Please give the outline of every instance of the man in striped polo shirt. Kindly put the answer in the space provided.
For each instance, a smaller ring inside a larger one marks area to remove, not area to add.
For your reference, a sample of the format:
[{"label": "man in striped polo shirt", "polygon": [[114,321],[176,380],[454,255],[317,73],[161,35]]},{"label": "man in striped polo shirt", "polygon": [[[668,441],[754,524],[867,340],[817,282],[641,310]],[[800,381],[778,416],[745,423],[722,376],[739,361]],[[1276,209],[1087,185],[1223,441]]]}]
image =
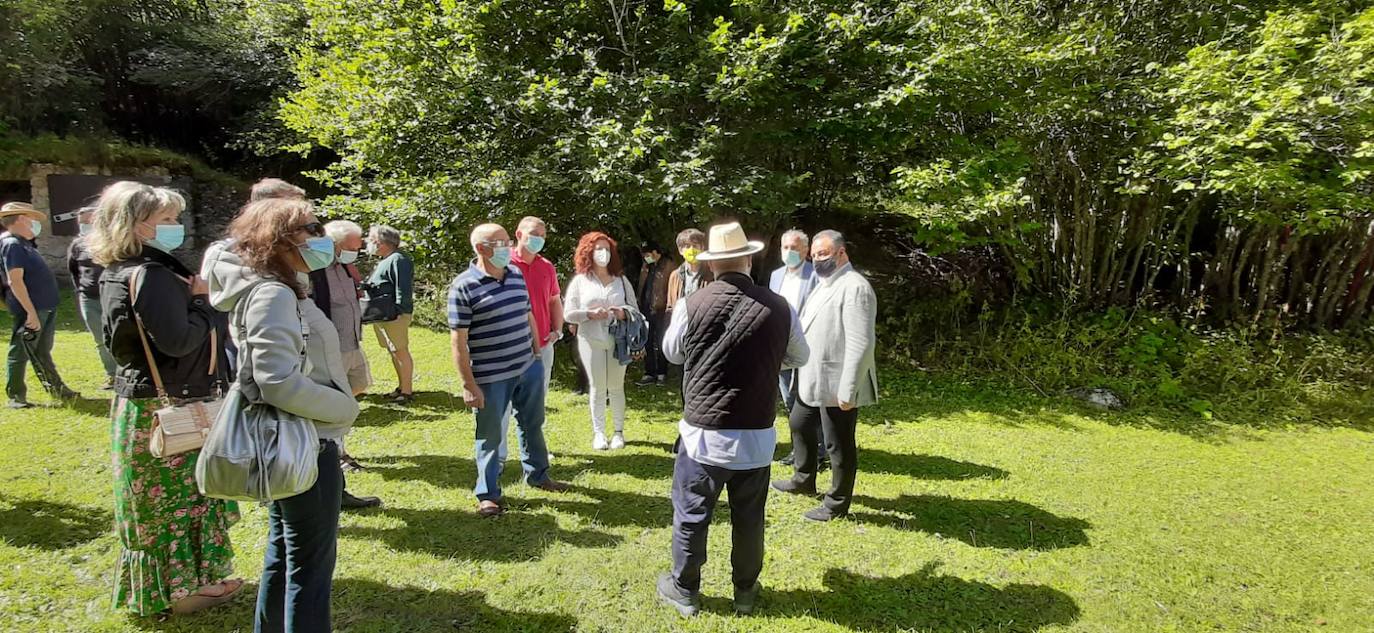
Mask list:
[{"label": "man in striped polo shirt", "polygon": [[535,327],[524,277],[511,263],[513,245],[507,232],[497,224],[483,224],[474,229],[469,240],[478,256],[465,271],[456,276],[449,290],[448,313],[454,361],[463,381],[463,402],[475,410],[477,483],[474,491],[479,501],[478,515],[495,517],[504,511],[500,484],[501,462],[499,456],[503,436],[501,420],[508,407],[513,408],[517,424],[525,483],[547,491],[562,492],[568,485],[550,479],[548,453],[543,433],[545,392],[539,339],[533,336]]}]

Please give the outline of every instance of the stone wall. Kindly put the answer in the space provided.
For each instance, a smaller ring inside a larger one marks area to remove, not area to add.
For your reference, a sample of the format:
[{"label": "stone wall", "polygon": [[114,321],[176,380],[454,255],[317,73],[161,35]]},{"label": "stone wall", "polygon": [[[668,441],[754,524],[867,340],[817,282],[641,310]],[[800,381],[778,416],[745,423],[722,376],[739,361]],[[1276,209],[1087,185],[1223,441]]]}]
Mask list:
[{"label": "stone wall", "polygon": [[[197,268],[204,248],[219,238],[247,195],[247,189],[240,185],[191,179],[187,190],[189,209],[181,218],[187,229],[188,243],[175,254],[193,268]],[[28,170],[32,205],[51,217],[50,196],[48,186],[48,175],[84,175],[164,180],[170,182],[181,177],[162,167],[132,169],[44,164],[32,164]],[[38,239],[39,249],[56,275],[65,282],[69,279],[66,266],[66,253],[74,237],[55,235],[50,222],[45,220],[42,236]]]}]

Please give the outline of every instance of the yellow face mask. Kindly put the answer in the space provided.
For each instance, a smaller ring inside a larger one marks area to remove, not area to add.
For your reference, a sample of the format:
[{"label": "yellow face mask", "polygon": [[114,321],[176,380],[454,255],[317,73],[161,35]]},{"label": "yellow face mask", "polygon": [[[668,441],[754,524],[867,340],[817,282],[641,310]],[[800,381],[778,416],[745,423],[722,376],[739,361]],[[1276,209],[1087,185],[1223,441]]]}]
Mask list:
[{"label": "yellow face mask", "polygon": [[701,251],[695,248],[688,248],[681,251],[681,253],[685,261],[689,264],[696,264],[697,258]]}]

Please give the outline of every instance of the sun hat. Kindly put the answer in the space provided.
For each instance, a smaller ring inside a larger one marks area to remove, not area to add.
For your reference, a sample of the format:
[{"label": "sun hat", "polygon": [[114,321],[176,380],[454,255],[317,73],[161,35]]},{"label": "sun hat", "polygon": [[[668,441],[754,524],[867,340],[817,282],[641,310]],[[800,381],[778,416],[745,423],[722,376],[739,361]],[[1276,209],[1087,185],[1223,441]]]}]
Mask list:
[{"label": "sun hat", "polygon": [[766,247],[762,241],[750,241],[738,221],[711,226],[709,233],[708,249],[697,255],[696,259],[700,261],[716,261],[749,256],[763,251]]}]

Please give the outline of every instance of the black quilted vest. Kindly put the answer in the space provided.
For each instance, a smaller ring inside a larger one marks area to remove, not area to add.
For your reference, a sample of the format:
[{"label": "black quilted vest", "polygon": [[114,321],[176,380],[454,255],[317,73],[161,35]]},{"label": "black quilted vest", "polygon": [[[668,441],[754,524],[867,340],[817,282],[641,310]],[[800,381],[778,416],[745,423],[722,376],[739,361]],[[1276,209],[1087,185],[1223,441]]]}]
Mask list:
[{"label": "black quilted vest", "polygon": [[684,339],[685,362],[683,392],[685,421],[695,427],[710,430],[743,429],[763,429],[773,426],[778,395],[777,380],[788,343],[791,326],[790,309],[785,299],[764,287],[757,286],[748,276],[738,273],[727,273],[687,298],[688,323]]}]

